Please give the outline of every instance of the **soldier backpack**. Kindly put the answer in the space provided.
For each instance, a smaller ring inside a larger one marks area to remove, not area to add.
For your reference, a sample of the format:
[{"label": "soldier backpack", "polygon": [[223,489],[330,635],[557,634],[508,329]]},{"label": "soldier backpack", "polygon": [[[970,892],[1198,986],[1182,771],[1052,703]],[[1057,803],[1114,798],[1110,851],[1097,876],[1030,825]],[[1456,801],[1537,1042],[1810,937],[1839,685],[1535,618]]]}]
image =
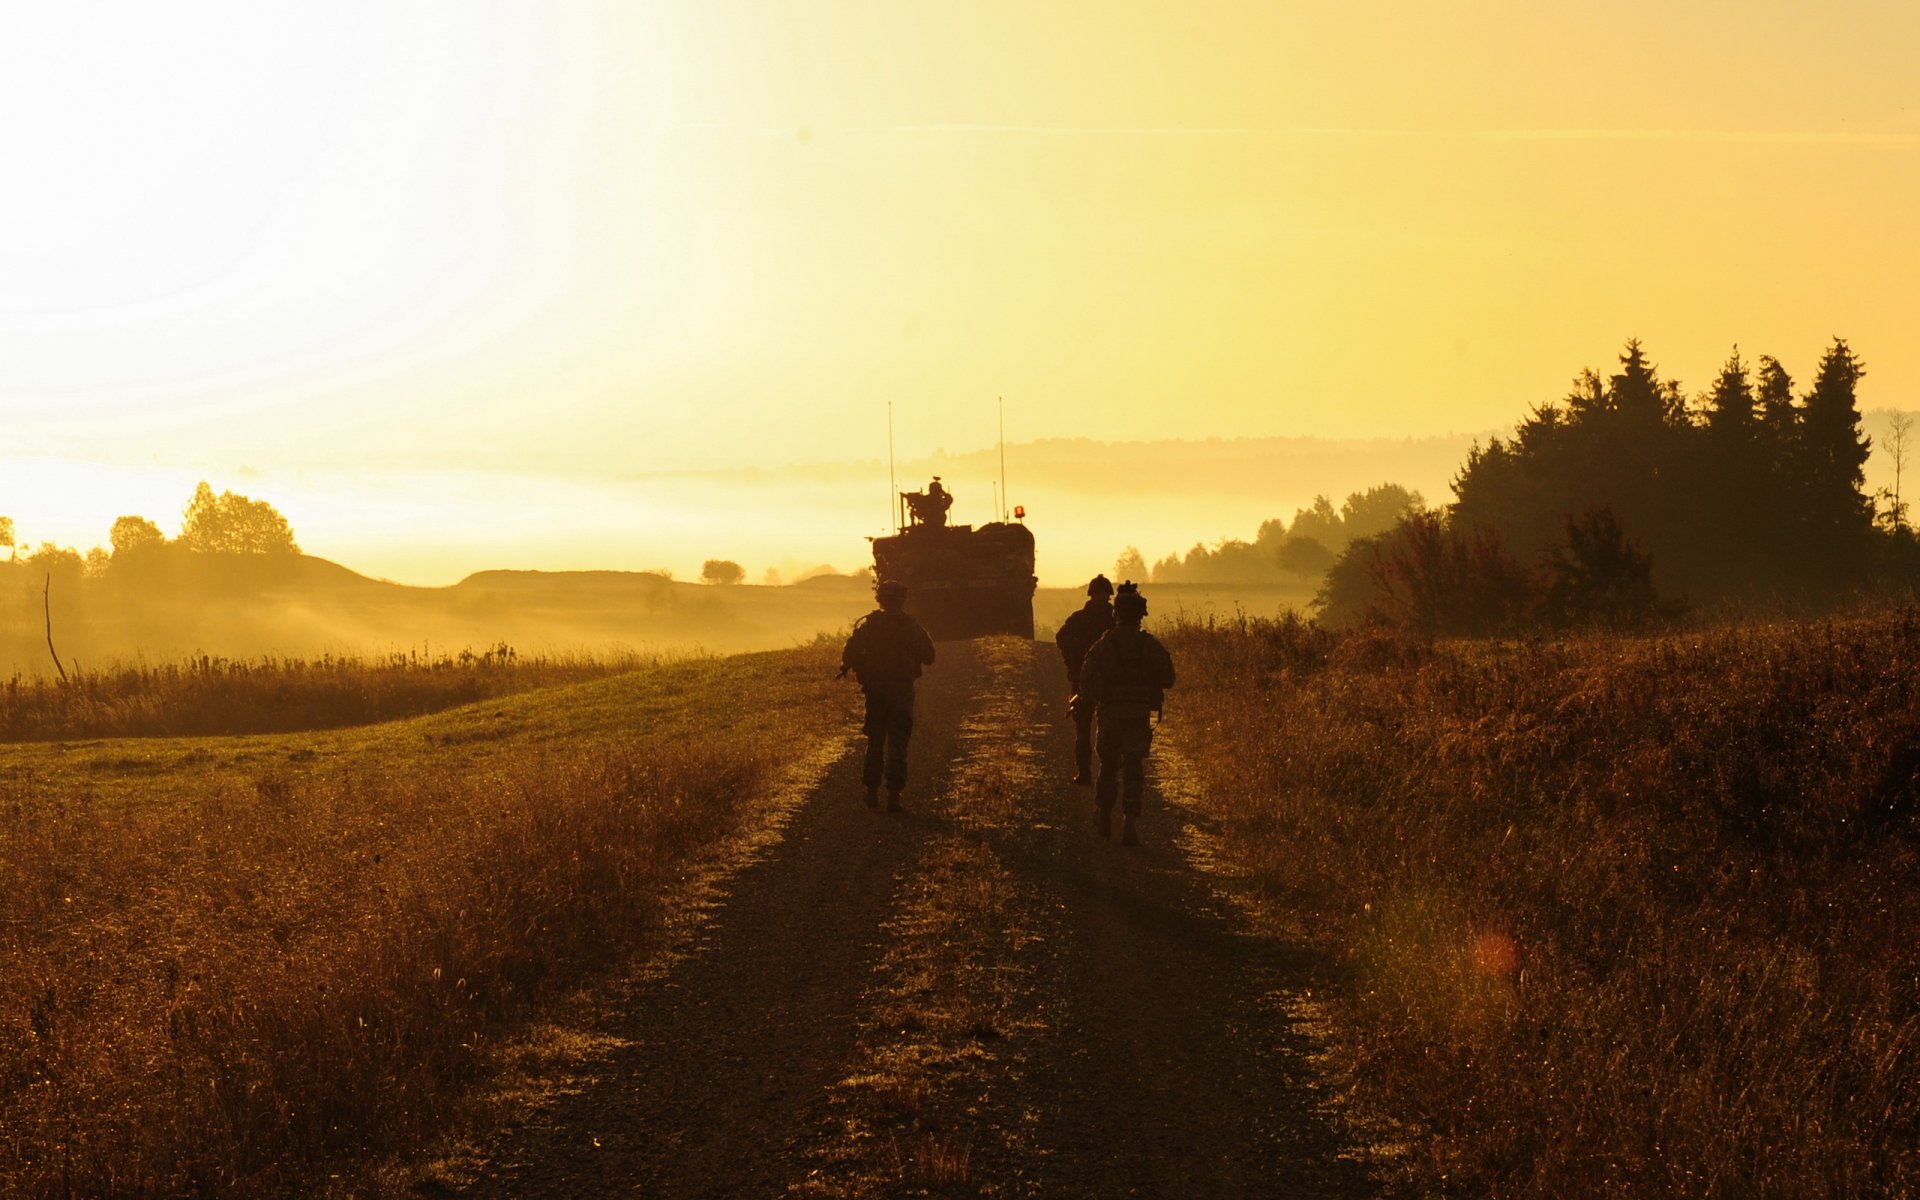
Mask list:
[{"label": "soldier backpack", "polygon": [[843,654],[843,664],[854,673],[863,687],[868,689],[895,690],[907,686],[922,674],[922,664],[916,644],[916,627],[909,616],[881,611],[869,614],[857,623]]}]

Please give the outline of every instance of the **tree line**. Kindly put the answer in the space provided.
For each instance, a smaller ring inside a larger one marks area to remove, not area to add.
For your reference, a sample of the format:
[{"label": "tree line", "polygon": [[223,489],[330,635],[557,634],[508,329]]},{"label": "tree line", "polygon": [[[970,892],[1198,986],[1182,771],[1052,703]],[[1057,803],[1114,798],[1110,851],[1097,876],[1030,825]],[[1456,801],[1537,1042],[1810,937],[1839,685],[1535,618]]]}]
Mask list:
[{"label": "tree line", "polygon": [[292,556],[300,553],[287,519],[270,504],[226,490],[216,494],[209,483],[201,481],[184,509],[179,533],[170,540],[155,522],[137,514],[118,517],[109,530],[110,549],[96,545],[83,555],[76,549],[44,540],[23,555],[14,519],[0,515],[0,548],[11,550],[9,564],[60,579],[103,575],[116,566],[151,562],[176,554],[247,556]]},{"label": "tree line", "polygon": [[[1862,490],[1870,440],[1861,433],[1857,391],[1866,366],[1843,339],[1835,338],[1802,391],[1779,360],[1764,354],[1750,364],[1736,345],[1710,387],[1693,398],[1659,372],[1638,340],[1629,340],[1610,376],[1584,369],[1562,401],[1540,405],[1507,437],[1474,447],[1453,483],[1456,502],[1440,512],[1409,513],[1389,530],[1352,542],[1329,571],[1318,600],[1323,616],[1337,623],[1369,615],[1438,632],[1497,632],[1544,625],[1642,625],[1692,604],[1827,603],[1864,588],[1913,577],[1920,560],[1896,485],[1883,508]],[[1904,457],[1905,424],[1895,423],[1896,472]]]},{"label": "tree line", "polygon": [[1403,518],[1426,508],[1422,495],[1391,482],[1349,494],[1337,509],[1326,495],[1318,495],[1309,507],[1296,510],[1291,522],[1276,517],[1262,522],[1253,541],[1228,538],[1210,546],[1198,542],[1185,555],[1171,554],[1148,566],[1137,548],[1129,547],[1116,564],[1118,576],[1142,582],[1173,583],[1245,583],[1310,581],[1323,575],[1352,543],[1390,530]]}]

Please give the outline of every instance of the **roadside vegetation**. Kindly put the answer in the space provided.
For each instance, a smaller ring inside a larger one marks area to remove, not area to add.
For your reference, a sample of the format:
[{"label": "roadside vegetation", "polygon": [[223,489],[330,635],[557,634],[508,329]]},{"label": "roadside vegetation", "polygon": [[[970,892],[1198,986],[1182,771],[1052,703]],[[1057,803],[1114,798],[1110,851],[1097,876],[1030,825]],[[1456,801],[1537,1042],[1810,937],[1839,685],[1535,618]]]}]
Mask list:
[{"label": "roadside vegetation", "polygon": [[[659,932],[667,900],[694,860],[749,824],[789,773],[849,727],[852,690],[834,683],[829,646],[665,664],[556,690],[501,697],[436,715],[349,731],[11,746],[0,770],[0,1194],[18,1196],[317,1193],[330,1166],[405,1148],[447,1119],[488,1066],[489,1054],[543,1003],[644,952]],[[213,674],[193,694],[252,686],[245,671]]]},{"label": "roadside vegetation", "polygon": [[1601,635],[1517,642],[1436,640],[1370,625],[1339,634],[1295,620],[1187,624],[1166,635],[1181,666],[1179,744],[1203,776],[1227,852],[1273,911],[1297,914],[1299,933],[1336,961],[1358,1102],[1395,1115],[1419,1132],[1406,1165],[1419,1194],[1525,1197],[1568,1196],[1828,1197],[1915,1194],[1920,1183],[1920,755],[1920,613],[1890,608],[1836,620],[1739,624],[1662,636]]},{"label": "roadside vegetation", "polygon": [[436,654],[417,650],[376,657],[341,655],[231,659],[204,655],[180,662],[114,665],[103,669],[75,670],[69,679],[14,676],[0,686],[0,741],[270,733],[346,727],[416,716],[482,700],[630,671],[650,661],[634,654],[523,656],[501,642],[485,649]]}]

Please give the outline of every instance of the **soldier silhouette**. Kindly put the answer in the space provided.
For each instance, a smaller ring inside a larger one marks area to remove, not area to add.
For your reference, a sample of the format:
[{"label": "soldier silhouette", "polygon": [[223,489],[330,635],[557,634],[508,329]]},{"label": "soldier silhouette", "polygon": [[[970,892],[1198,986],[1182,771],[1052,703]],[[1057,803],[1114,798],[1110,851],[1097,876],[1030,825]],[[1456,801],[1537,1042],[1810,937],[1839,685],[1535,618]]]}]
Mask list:
[{"label": "soldier silhouette", "polygon": [[949,511],[953,502],[953,496],[943,488],[940,477],[934,476],[927,489],[928,508],[930,512],[929,523],[942,528],[947,524]]},{"label": "soldier silhouette", "polygon": [[902,493],[907,502],[914,521],[933,528],[946,527],[953,497],[942,485],[939,477],[935,476],[925,491]]},{"label": "soldier silhouette", "polygon": [[1154,715],[1163,707],[1165,689],[1174,685],[1175,673],[1170,654],[1154,636],[1140,628],[1148,606],[1132,581],[1121,583],[1113,603],[1115,625],[1089,649],[1079,672],[1079,694],[1083,702],[1092,705],[1096,714],[1099,767],[1095,796],[1098,809],[1096,827],[1101,837],[1110,837],[1112,809],[1118,797],[1124,814],[1121,845],[1138,845],[1136,822],[1141,810],[1145,761],[1151,747]]},{"label": "soldier silhouette", "polygon": [[842,653],[840,677],[854,672],[863,690],[866,705],[863,729],[868,741],[863,769],[864,803],[871,808],[878,806],[878,789],[884,780],[887,790],[887,811],[898,811],[907,770],[907,748],[913,726],[914,682],[935,658],[934,645],[922,625],[903,610],[908,588],[898,581],[889,580],[878,582],[874,591],[880,608],[857,621]]},{"label": "soldier silhouette", "polygon": [[1064,661],[1069,683],[1073,693],[1068,707],[1076,728],[1075,755],[1076,773],[1072,782],[1083,786],[1092,782],[1091,774],[1093,750],[1092,735],[1094,716],[1093,706],[1080,695],[1079,686],[1082,665],[1089,650],[1115,623],[1112,603],[1113,585],[1104,575],[1097,575],[1087,585],[1087,600],[1082,608],[1070,615],[1056,633],[1055,641]]}]

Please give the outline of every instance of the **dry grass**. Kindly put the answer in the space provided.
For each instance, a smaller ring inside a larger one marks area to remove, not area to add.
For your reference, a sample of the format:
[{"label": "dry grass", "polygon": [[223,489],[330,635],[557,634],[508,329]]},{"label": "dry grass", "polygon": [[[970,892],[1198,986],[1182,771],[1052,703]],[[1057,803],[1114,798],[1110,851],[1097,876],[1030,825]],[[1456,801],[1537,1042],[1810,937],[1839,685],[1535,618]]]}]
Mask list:
[{"label": "dry grass", "polygon": [[1910,612],[1831,622],[1736,626],[1665,638],[1425,645],[1370,631],[1338,637],[1289,621],[1185,626],[1168,636],[1182,670],[1177,726],[1185,753],[1202,773],[1233,863],[1351,970],[1343,1009],[1365,1097],[1431,1132],[1412,1166],[1420,1189],[1471,1196],[1908,1196],[1920,1188],[1920,824],[1920,635]]},{"label": "dry grass", "polygon": [[737,827],[789,763],[848,721],[847,689],[834,687],[830,653],[817,649],[675,665],[356,733],[96,747],[104,776],[72,749],[17,747],[0,777],[0,1193],[21,1196],[197,1194],[237,1197],[304,1188],[327,1164],[405,1147],[435,1127],[479,1076],[486,1047],[525,1020],[536,1004],[643,950],[656,927],[660,900],[690,858]]},{"label": "dry grass", "polygon": [[480,651],[434,654],[413,651],[372,658],[327,655],[312,659],[266,657],[245,661],[203,655],[180,663],[120,665],[74,672],[71,681],[15,675],[0,687],[0,742],[82,738],[159,737],[285,732],[359,725],[420,715],[499,696],[602,677],[648,665],[639,656],[521,656],[504,643]]}]

